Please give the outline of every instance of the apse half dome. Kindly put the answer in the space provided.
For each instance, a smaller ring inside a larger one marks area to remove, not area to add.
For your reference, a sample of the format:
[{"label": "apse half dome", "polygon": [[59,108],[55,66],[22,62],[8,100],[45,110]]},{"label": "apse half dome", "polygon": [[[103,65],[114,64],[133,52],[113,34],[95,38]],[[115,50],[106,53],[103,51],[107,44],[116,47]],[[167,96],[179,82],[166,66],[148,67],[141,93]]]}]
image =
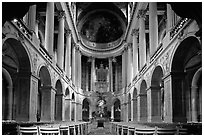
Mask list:
[{"label": "apse half dome", "polygon": [[121,21],[118,17],[108,11],[99,11],[91,14],[86,18],[82,25],[82,27],[80,31],[81,36],[91,42],[100,43],[107,43],[115,41],[121,37],[123,35],[124,31],[124,27]]}]

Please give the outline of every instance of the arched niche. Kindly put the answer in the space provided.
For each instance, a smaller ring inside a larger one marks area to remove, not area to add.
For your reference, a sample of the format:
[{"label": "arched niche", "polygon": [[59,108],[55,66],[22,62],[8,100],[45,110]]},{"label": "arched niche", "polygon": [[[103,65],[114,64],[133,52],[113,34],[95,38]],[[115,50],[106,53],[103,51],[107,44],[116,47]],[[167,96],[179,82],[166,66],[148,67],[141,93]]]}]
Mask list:
[{"label": "arched niche", "polygon": [[185,39],[180,43],[176,49],[174,54],[173,55],[171,66],[172,94],[172,121],[175,122],[184,122],[191,121],[192,114],[191,97],[191,85],[193,77],[196,72],[201,66],[202,62],[201,49],[201,45],[198,40],[198,39],[192,36]]},{"label": "arched niche", "polygon": [[75,121],[75,112],[76,106],[75,99],[75,95],[76,94],[72,93],[72,97],[71,98],[72,102],[71,111],[71,121]]},{"label": "arched niche", "polygon": [[[2,71],[3,73],[3,80],[9,79],[7,78],[9,74],[11,79],[10,83],[12,83],[12,87],[9,87],[12,89],[5,88],[5,86],[2,90],[2,100],[6,100],[3,103],[7,104],[7,106],[3,106],[3,108],[8,107],[8,110],[3,112],[6,112],[8,115],[8,117],[3,115],[3,118],[16,120],[17,121],[28,121],[35,118],[30,115],[30,107],[32,107],[30,96],[32,93],[33,95],[31,88],[31,64],[29,54],[26,50],[24,46],[21,42],[13,38],[9,38],[4,41],[4,42],[2,46],[2,68],[7,71]],[[11,110],[10,105],[15,106]],[[8,80],[5,84],[4,86],[8,84]],[[9,94],[5,92],[9,91]],[[9,100],[6,99],[9,97]],[[8,113],[7,111],[9,111],[9,115]]]},{"label": "arched niche", "polygon": [[82,103],[82,120],[85,121],[89,121],[90,109],[90,103],[89,99],[85,98]]},{"label": "arched niche", "polygon": [[146,92],[147,88],[147,85],[145,80],[144,79],[141,83],[140,90],[139,98],[137,99],[139,99],[138,104],[139,102],[139,107],[140,111],[139,116],[139,121],[143,122],[147,122],[147,90]]},{"label": "arched niche", "polygon": [[133,95],[133,121],[137,121],[137,117],[138,115],[137,112],[138,114],[137,107],[138,103],[137,102],[137,90],[138,89],[134,88]]},{"label": "arched niche", "polygon": [[52,110],[54,107],[52,101],[55,101],[52,99],[53,93],[54,95],[53,89],[51,85],[51,78],[50,73],[47,67],[46,66],[42,66],[39,70],[39,75],[38,92],[38,99],[37,107],[38,121],[48,121],[53,120],[53,115],[55,114],[52,114]]},{"label": "arched niche", "polygon": [[152,75],[151,84],[150,90],[151,90],[150,94],[151,102],[150,101],[151,107],[151,121],[157,121],[159,122],[164,120],[164,93],[163,76],[163,71],[161,67],[159,66],[157,66],[154,70]]},{"label": "arched niche", "polygon": [[63,96],[62,85],[60,81],[61,80],[57,80],[55,87],[56,91],[55,98],[55,120],[57,121],[61,121],[62,119],[62,114],[63,100]]},{"label": "arched niche", "polygon": [[117,98],[116,98],[113,104],[114,104],[114,121],[119,122],[120,122],[121,118],[121,103],[119,99]]},{"label": "arched niche", "polygon": [[128,103],[127,101],[128,105],[128,121],[131,121],[131,110],[132,112],[131,107],[132,109],[131,104],[131,94],[129,92],[128,97]]}]

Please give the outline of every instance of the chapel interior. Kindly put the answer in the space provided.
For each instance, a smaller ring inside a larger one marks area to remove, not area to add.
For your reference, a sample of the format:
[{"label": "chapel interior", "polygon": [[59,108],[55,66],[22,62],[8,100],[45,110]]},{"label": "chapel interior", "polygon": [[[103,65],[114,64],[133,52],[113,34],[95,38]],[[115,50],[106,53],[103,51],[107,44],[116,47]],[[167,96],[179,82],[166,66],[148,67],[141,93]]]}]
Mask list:
[{"label": "chapel interior", "polygon": [[182,127],[186,134],[202,134],[202,2],[56,2],[2,2],[2,106],[2,134],[18,134],[19,127],[54,125],[67,125],[70,131],[74,129],[72,134],[89,135],[100,129],[103,134],[115,134],[124,135],[139,134],[136,126],[146,126],[154,128],[154,134],[159,134],[159,128],[170,126],[176,129],[173,134],[182,134]]}]

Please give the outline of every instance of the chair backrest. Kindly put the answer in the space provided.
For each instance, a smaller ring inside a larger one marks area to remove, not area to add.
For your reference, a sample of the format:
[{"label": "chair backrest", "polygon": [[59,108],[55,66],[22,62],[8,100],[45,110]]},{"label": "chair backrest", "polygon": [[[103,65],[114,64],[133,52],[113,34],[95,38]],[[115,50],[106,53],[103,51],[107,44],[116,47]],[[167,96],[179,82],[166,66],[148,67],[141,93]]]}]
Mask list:
[{"label": "chair backrest", "polygon": [[69,135],[69,126],[61,126],[59,127],[60,131],[60,135]]},{"label": "chair backrest", "polygon": [[27,127],[23,127],[19,126],[19,134],[22,135],[39,135],[38,128],[37,126]]},{"label": "chair backrest", "polygon": [[135,128],[130,126],[128,128],[128,134],[130,135],[134,135],[135,133]]},{"label": "chair backrest", "polygon": [[40,135],[60,135],[60,132],[59,127],[39,127],[39,131]]},{"label": "chair backrest", "polygon": [[123,129],[122,133],[123,135],[127,135],[128,133],[128,126],[124,126],[123,124],[122,129]]},{"label": "chair backrest", "polygon": [[188,135],[188,129],[186,128],[179,128],[178,130],[178,134],[181,135]]},{"label": "chair backrest", "polygon": [[135,133],[137,135],[154,135],[155,133],[155,128],[150,128],[146,127],[148,128],[145,127],[143,128],[136,128]]},{"label": "chair backrest", "polygon": [[70,133],[68,134],[72,135],[76,135],[75,125],[69,125],[69,131]]},{"label": "chair backrest", "polygon": [[172,127],[168,128],[157,128],[156,126],[156,134],[159,135],[173,135],[177,134],[177,129],[173,127],[171,128]]}]

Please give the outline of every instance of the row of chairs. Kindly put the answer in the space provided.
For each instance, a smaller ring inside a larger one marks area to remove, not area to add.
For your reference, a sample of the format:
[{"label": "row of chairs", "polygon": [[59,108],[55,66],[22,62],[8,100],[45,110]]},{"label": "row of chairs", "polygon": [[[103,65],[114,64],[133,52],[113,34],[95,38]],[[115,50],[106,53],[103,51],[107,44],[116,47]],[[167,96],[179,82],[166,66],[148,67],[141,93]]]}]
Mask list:
[{"label": "row of chairs", "polygon": [[89,131],[89,123],[80,123],[82,124],[68,125],[63,125],[55,126],[57,125],[43,126],[38,126],[26,127],[18,126],[18,131],[19,135],[87,135]]},{"label": "row of chairs", "polygon": [[154,127],[136,127],[129,125],[130,126],[119,124],[121,123],[112,123],[111,126],[112,124],[111,128],[111,132],[114,134],[121,135],[187,135],[188,133],[187,129],[181,127],[175,126],[177,127],[160,128],[156,126]]}]

